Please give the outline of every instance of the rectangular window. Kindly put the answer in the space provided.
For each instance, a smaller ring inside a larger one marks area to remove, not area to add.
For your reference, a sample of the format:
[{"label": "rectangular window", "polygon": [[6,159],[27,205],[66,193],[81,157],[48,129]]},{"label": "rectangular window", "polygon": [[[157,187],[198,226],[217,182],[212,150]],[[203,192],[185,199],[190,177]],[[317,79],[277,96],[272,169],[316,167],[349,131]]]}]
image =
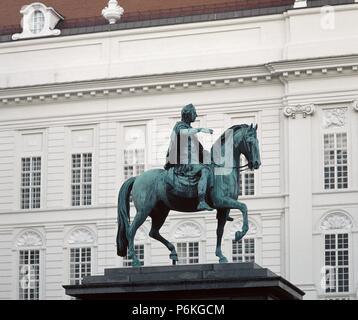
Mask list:
[{"label": "rectangular window", "polygon": [[84,276],[91,276],[91,248],[87,247],[82,248],[70,248],[70,284],[73,285],[81,284],[82,280]]},{"label": "rectangular window", "polygon": [[19,300],[39,300],[40,273],[40,250],[20,250],[19,253]]},{"label": "rectangular window", "polygon": [[[142,266],[144,265],[144,245],[135,245],[135,251],[138,258],[139,259]],[[132,266],[132,260],[128,258],[128,254],[123,260],[123,265],[124,267],[128,267]]]},{"label": "rectangular window", "polygon": [[178,264],[195,264],[199,263],[199,243],[197,242],[185,242],[183,243],[179,243],[177,244],[178,256],[178,260],[179,258]]},{"label": "rectangular window", "polygon": [[253,238],[246,238],[239,241],[232,240],[232,252],[233,262],[251,262],[255,261],[255,239]]},{"label": "rectangular window", "polygon": [[146,126],[129,126],[124,128],[125,145],[123,150],[124,170],[124,179],[126,180],[131,177],[139,175],[144,172],[145,168],[145,162],[146,156],[145,152],[146,138]]},{"label": "rectangular window", "polygon": [[326,293],[349,292],[349,263],[348,240],[348,234],[325,234],[325,255],[326,277]]},{"label": "rectangular window", "polygon": [[92,204],[92,153],[82,153],[78,154],[72,154],[72,170],[71,186],[72,206],[84,206]]},{"label": "rectangular window", "polygon": [[[252,172],[248,170],[249,171],[244,171],[240,172],[240,185],[239,183],[240,189],[239,196],[245,196],[254,195],[255,193],[255,176],[254,172]],[[240,166],[246,165],[248,163],[247,162],[244,156],[242,155],[240,159]]]},{"label": "rectangular window", "polygon": [[328,134],[324,134],[324,189],[348,189],[348,163],[347,140],[347,133],[332,133]]},{"label": "rectangular window", "polygon": [[27,157],[21,159],[21,209],[31,209],[40,208],[41,188],[41,157]]}]

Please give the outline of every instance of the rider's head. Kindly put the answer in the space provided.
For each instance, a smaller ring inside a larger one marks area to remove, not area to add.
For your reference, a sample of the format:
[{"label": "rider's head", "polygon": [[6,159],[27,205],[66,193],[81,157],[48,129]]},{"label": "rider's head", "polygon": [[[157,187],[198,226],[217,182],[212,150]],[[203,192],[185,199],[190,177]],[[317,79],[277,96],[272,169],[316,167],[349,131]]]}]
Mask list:
[{"label": "rider's head", "polygon": [[183,121],[187,123],[189,123],[194,122],[197,116],[196,110],[193,104],[189,104],[184,107],[183,108],[181,112],[182,120]]}]

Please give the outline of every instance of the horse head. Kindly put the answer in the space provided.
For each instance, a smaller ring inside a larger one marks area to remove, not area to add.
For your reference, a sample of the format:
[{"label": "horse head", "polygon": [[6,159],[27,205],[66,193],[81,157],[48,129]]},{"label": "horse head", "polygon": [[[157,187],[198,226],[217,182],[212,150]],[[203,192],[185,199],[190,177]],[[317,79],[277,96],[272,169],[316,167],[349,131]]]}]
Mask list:
[{"label": "horse head", "polygon": [[234,134],[234,146],[236,146],[240,153],[244,155],[247,160],[249,169],[251,170],[258,169],[261,165],[259,146],[259,142],[257,137],[257,133],[258,125],[254,126],[251,124],[250,126],[246,125],[241,125],[238,131],[242,131],[242,135],[237,132],[237,134]]},{"label": "horse head", "polygon": [[259,146],[259,142],[257,138],[257,132],[258,126],[243,124],[239,125],[235,125],[226,130],[218,139],[214,144],[211,151],[214,164],[223,165],[227,167],[232,167],[232,161],[236,162],[233,166],[239,168],[240,158],[240,154],[243,154],[247,160],[249,169],[258,169],[261,164]]}]

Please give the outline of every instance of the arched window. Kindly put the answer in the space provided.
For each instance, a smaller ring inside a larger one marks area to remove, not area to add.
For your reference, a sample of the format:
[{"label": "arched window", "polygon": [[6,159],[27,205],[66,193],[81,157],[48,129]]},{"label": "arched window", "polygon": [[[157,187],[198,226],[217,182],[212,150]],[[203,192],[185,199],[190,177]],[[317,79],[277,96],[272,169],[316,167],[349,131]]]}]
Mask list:
[{"label": "arched window", "polygon": [[32,33],[37,34],[41,32],[43,30],[45,22],[45,17],[42,11],[40,10],[35,10],[32,14],[30,21],[30,30]]},{"label": "arched window", "polygon": [[31,230],[26,230],[17,237],[16,241],[18,268],[18,300],[36,300],[40,299],[41,289],[42,256],[41,252],[43,249],[43,241],[41,236],[38,232]]},{"label": "arched window", "polygon": [[83,277],[90,276],[93,272],[93,266],[94,258],[93,258],[96,239],[93,231],[85,227],[80,227],[75,229],[70,233],[67,241],[69,248],[69,280],[70,284],[74,285],[82,283]]},{"label": "arched window", "polygon": [[324,293],[330,295],[338,295],[350,293],[351,283],[351,272],[350,241],[352,225],[352,222],[349,216],[341,212],[327,214],[321,222],[320,227],[323,236],[324,268],[325,277],[321,284]]},{"label": "arched window", "polygon": [[193,222],[186,222],[179,225],[176,229],[174,234],[178,256],[178,264],[196,264],[200,263],[200,244],[202,233],[200,226]]}]

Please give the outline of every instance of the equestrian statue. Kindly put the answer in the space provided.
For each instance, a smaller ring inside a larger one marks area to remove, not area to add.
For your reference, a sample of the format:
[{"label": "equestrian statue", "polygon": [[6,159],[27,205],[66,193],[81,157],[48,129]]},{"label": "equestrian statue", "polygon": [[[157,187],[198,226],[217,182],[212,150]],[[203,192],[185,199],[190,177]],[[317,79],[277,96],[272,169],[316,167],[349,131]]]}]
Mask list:
[{"label": "equestrian statue", "polygon": [[[171,136],[164,169],[155,169],[149,170],[136,177],[131,177],[123,183],[118,196],[118,213],[117,254],[122,257],[126,256],[128,251],[128,258],[132,260],[132,266],[137,267],[141,265],[135,251],[134,240],[136,232],[149,216],[153,220],[149,236],[163,243],[170,252],[169,257],[175,265],[178,258],[175,246],[160,234],[160,230],[171,210],[186,212],[210,211],[216,208],[217,232],[216,255],[221,263],[229,262],[221,250],[223,232],[226,221],[234,220],[229,216],[230,209],[239,209],[243,216],[243,223],[242,230],[235,231],[235,240],[240,241],[249,230],[247,206],[238,200],[240,183],[240,172],[245,167],[251,170],[257,169],[261,166],[259,147],[257,136],[257,126],[243,124],[230,127],[216,141],[209,152],[204,149],[197,137],[197,133],[213,134],[213,130],[206,128],[192,128],[191,123],[195,121],[197,114],[194,106],[190,103],[181,110],[182,119],[175,124]],[[130,195],[137,212],[130,223]],[[247,161],[247,166],[240,166],[240,157],[242,153]]]}]

